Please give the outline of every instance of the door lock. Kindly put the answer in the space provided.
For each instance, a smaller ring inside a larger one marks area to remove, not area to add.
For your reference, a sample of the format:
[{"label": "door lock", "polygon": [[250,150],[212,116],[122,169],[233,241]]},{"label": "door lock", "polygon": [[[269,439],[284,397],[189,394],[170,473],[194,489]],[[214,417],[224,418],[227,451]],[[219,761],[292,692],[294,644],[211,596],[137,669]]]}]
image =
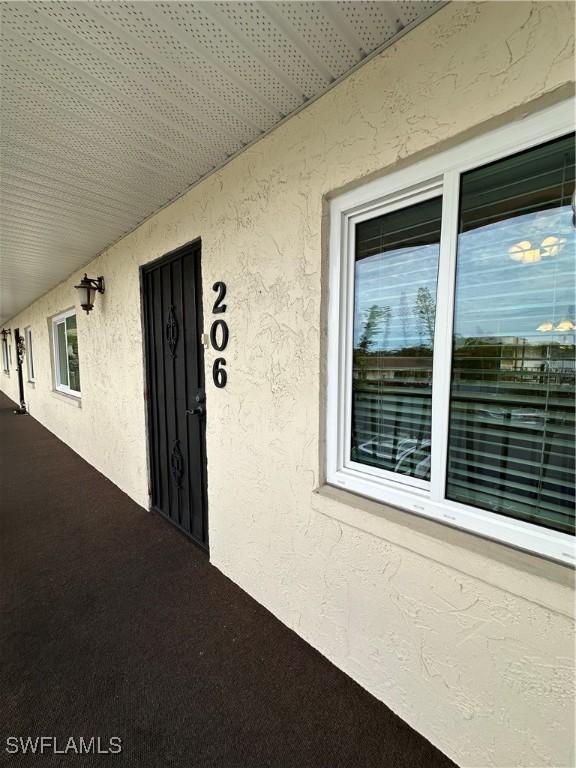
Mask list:
[{"label": "door lock", "polygon": [[193,409],[186,409],[186,415],[192,415],[203,416],[205,412],[204,409],[203,404],[205,401],[206,397],[204,389],[199,389],[196,395],[195,400],[197,404]]}]

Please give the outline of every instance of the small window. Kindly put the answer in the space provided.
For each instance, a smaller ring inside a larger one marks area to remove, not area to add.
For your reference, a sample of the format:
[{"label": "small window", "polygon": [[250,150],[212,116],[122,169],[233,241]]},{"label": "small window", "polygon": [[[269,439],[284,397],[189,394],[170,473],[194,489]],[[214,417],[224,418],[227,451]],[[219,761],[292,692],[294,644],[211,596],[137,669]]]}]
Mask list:
[{"label": "small window", "polygon": [[361,222],[356,227],[355,259],[352,427],[351,432],[351,459],[356,462],[408,477],[429,480],[430,466],[432,382],[435,306],[442,208],[442,197],[437,197]]},{"label": "small window", "polygon": [[3,336],[2,341],[2,358],[3,370],[5,373],[9,373],[10,366],[9,359],[9,349],[7,340],[5,336]]},{"label": "small window", "polygon": [[33,352],[32,331],[29,325],[25,330],[26,355],[27,363],[27,373],[29,382],[34,383],[35,381],[34,365]]},{"label": "small window", "polygon": [[574,472],[575,334],[574,296],[575,292],[576,214],[573,209],[575,154],[571,106],[559,105],[546,111],[335,198],[331,204],[329,336],[327,419],[327,479],[329,483],[564,562],[574,562],[575,502]]},{"label": "small window", "polygon": [[55,317],[52,322],[53,328],[53,339],[55,380],[56,390],[76,396],[80,396],[80,379],[78,345],[76,317],[74,310]]}]

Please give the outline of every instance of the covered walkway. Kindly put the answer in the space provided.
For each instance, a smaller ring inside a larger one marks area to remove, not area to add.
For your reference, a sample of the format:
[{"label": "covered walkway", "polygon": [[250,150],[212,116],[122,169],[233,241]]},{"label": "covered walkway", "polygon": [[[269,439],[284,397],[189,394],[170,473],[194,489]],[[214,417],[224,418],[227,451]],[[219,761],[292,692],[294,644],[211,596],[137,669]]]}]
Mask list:
[{"label": "covered walkway", "polygon": [[2,573],[1,670],[3,745],[7,736],[101,737],[104,745],[112,735],[122,739],[122,754],[77,758],[73,755],[10,756],[8,765],[120,764],[145,768],[149,766],[277,767],[438,768],[453,765],[442,754],[214,568],[187,539],[158,516],[147,513],[30,416],[13,416],[11,400],[0,394],[1,553]]}]

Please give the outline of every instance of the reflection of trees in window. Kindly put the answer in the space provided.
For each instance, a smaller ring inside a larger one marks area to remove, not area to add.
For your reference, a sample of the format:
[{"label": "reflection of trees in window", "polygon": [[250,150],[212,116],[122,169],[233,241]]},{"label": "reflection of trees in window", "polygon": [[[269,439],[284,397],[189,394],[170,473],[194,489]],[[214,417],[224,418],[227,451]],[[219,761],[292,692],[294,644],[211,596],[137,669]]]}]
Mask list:
[{"label": "reflection of trees in window", "polygon": [[384,347],[389,333],[389,328],[391,316],[391,310],[389,306],[384,306],[372,305],[369,310],[364,313],[364,321],[362,334],[355,352],[356,374],[359,379],[365,380],[371,351],[376,342],[376,337],[380,332],[384,323]]},{"label": "reflection of trees in window", "polygon": [[385,325],[385,329],[383,342],[382,346],[386,347],[386,342],[389,331],[389,325],[392,314],[389,306],[383,306],[373,305],[365,314],[365,318],[363,330],[358,347],[359,351],[365,353],[370,351],[375,342],[375,337],[379,332],[383,322]]},{"label": "reflection of trees in window", "polygon": [[425,334],[431,348],[433,344],[436,304],[428,287],[418,287],[417,296],[415,304],[415,312],[419,322],[420,330],[420,339]]}]

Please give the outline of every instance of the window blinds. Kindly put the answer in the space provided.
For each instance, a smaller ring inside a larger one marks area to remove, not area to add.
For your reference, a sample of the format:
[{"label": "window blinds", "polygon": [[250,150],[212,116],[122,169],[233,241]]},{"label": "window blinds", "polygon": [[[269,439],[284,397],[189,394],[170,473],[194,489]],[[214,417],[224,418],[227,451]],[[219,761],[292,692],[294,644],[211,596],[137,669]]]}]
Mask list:
[{"label": "window blinds", "polygon": [[356,228],[352,433],[352,460],[425,480],[429,479],[432,388],[432,363],[442,199],[438,197],[361,223]]},{"label": "window blinds", "polygon": [[574,188],[574,139],[573,135],[463,174],[461,184],[448,451],[446,498],[566,532],[574,532],[574,416],[575,340],[574,291],[575,235],[571,198]]}]

